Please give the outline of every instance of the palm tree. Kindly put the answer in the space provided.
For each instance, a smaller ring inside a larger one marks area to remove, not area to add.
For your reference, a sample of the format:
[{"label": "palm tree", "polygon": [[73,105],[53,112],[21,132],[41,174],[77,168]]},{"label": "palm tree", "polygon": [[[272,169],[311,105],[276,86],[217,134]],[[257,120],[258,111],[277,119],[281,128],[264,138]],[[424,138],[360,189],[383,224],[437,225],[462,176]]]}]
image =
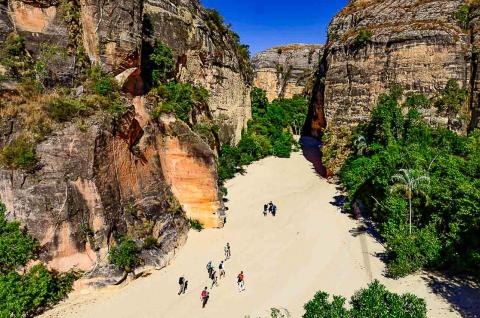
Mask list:
[{"label": "palm tree", "polygon": [[364,136],[360,135],[355,139],[353,143],[357,151],[357,155],[361,155],[366,151],[368,147],[366,139]]},{"label": "palm tree", "polygon": [[414,194],[420,193],[423,184],[430,181],[430,177],[423,175],[418,175],[415,170],[409,169],[400,169],[398,174],[395,174],[391,179],[395,183],[392,188],[392,192],[402,192],[409,202],[409,228],[410,236],[412,233],[412,201]]}]

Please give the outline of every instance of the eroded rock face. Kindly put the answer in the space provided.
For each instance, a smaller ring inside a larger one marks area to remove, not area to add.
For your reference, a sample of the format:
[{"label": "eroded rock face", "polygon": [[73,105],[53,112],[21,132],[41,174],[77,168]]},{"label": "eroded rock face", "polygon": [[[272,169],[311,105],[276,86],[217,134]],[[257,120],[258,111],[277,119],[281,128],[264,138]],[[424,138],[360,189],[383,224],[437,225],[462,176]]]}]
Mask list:
[{"label": "eroded rock face", "polygon": [[267,94],[267,98],[271,101],[277,98],[290,98],[294,96],[303,94],[310,95],[313,87],[314,78],[313,77],[323,53],[323,46],[319,45],[293,44],[289,45],[275,47],[259,53],[254,57],[252,61],[255,73],[254,86],[265,90]]},{"label": "eroded rock face", "polygon": [[[430,97],[434,96],[445,87],[448,80],[455,79],[464,87],[471,90],[471,77],[474,64],[471,57],[472,45],[468,32],[462,29],[453,16],[463,2],[459,0],[415,1],[401,1],[357,0],[352,2],[333,19],[329,28],[329,40],[319,71],[313,95],[313,103],[310,115],[311,120],[308,124],[307,131],[317,138],[328,123],[334,126],[353,126],[368,119],[371,110],[375,105],[380,94],[385,92],[394,84],[400,84],[407,92],[420,92]],[[442,123],[446,121],[433,110],[424,112],[427,119],[433,122]],[[357,39],[362,30],[372,34],[363,46]],[[468,120],[459,124],[458,130],[466,131],[469,124]],[[463,112],[470,115],[472,110],[466,107]]]},{"label": "eroded rock face", "polygon": [[140,67],[140,60],[142,45],[143,11],[143,0],[104,1],[102,0],[80,0],[81,23],[83,31],[83,44],[87,54],[92,62],[102,62],[111,71],[116,75],[132,67]]},{"label": "eroded rock face", "polygon": [[240,140],[242,130],[251,116],[250,87],[248,76],[241,66],[232,39],[210,28],[207,23],[207,14],[197,1],[177,0],[171,1],[149,0],[144,3],[146,34],[146,40],[153,44],[154,40],[159,39],[171,47],[178,61],[178,79],[185,82],[189,82],[206,88],[210,93],[209,103],[210,111],[220,127],[220,138],[223,143],[236,143]]},{"label": "eroded rock face", "polygon": [[223,207],[219,197],[216,179],[215,155],[209,147],[184,124],[172,117],[162,117],[158,122],[149,120],[141,108],[142,102],[137,102],[137,111],[130,111],[119,122],[113,123],[110,118],[102,116],[90,118],[91,127],[86,131],[82,131],[73,124],[58,132],[37,147],[41,169],[32,174],[15,171],[0,170],[0,200],[6,204],[10,217],[22,220],[29,230],[41,243],[45,251],[42,257],[53,268],[60,270],[75,268],[87,270],[98,262],[105,264],[108,246],[114,240],[113,233],[128,235],[140,240],[152,235],[158,241],[161,247],[153,254],[160,258],[185,241],[188,228],[185,216],[174,205],[177,199],[189,218],[196,218],[208,227],[218,227],[223,225]]},{"label": "eroded rock face", "polygon": [[[151,236],[158,241],[159,247],[145,254],[147,264],[157,264],[173,249],[184,243],[188,229],[188,218],[199,220],[206,227],[222,227],[224,220],[224,211],[217,183],[216,153],[182,121],[166,115],[154,120],[149,115],[150,106],[142,95],[145,91],[142,81],[142,59],[157,38],[171,47],[177,60],[177,79],[205,87],[210,92],[209,109],[204,111],[220,126],[220,140],[225,143],[236,143],[250,115],[250,82],[240,61],[233,39],[212,29],[206,21],[208,14],[196,0],[130,0],[126,1],[74,0],[10,0],[0,2],[0,42],[15,30],[26,38],[27,50],[35,59],[44,44],[53,45],[66,52],[65,60],[58,64],[59,81],[50,84],[72,86],[79,72],[78,59],[85,57],[89,63],[98,63],[113,74],[125,89],[123,99],[132,105],[129,112],[119,119],[100,112],[77,123],[67,123],[35,147],[39,163],[34,172],[0,170],[0,200],[6,204],[9,218],[20,220],[43,247],[42,257],[51,267],[62,271],[74,268],[88,270],[97,265],[106,265],[108,249],[118,235],[128,235],[140,243]],[[20,134],[23,127],[21,121],[12,116],[0,122],[0,148]],[[72,21],[68,16],[76,12],[77,20]],[[13,89],[2,95],[15,93]]]}]

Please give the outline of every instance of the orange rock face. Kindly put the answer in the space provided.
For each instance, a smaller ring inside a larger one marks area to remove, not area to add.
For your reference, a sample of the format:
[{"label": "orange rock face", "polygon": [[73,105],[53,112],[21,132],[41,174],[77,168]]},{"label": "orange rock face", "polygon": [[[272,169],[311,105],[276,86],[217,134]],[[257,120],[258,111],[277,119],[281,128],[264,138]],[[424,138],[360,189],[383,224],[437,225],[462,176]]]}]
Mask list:
[{"label": "orange rock face", "polygon": [[11,15],[15,23],[16,27],[21,30],[30,32],[35,33],[41,33],[54,21],[56,14],[57,10],[54,6],[47,8],[39,8],[23,3],[19,1],[12,1],[12,11]]},{"label": "orange rock face", "polygon": [[207,228],[213,228],[223,226],[224,219],[218,214],[221,208],[218,192],[216,172],[211,166],[207,166],[206,164],[189,154],[185,146],[176,137],[168,137],[165,141],[164,152],[161,156],[161,164],[167,181],[171,186],[172,191],[181,204],[186,213],[188,218],[194,219],[199,221]]}]

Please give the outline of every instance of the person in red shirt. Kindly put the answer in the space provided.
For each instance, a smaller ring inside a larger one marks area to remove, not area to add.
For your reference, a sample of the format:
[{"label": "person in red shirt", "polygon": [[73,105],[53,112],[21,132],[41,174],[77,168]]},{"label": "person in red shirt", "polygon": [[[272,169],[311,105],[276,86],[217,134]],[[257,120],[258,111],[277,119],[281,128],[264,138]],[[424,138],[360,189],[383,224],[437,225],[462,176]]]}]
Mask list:
[{"label": "person in red shirt", "polygon": [[209,297],[209,293],[207,287],[205,287],[201,294],[202,309],[203,307],[204,309],[206,304],[207,304]]},{"label": "person in red shirt", "polygon": [[242,270],[239,275],[237,277],[237,282],[239,289],[240,293],[241,292],[245,290],[245,287],[244,274]]}]

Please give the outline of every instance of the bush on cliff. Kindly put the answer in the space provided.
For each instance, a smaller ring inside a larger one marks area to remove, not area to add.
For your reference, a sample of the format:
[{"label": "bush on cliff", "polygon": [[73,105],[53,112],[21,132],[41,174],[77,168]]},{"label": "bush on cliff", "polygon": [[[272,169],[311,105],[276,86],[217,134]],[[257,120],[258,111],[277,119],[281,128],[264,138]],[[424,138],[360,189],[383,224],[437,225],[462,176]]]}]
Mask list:
[{"label": "bush on cliff", "polygon": [[[412,105],[400,106],[400,96],[392,92],[381,97],[367,124],[358,127],[354,135],[363,137],[366,151],[356,151],[353,143],[349,144],[351,153],[340,172],[340,178],[348,193],[347,209],[351,209],[356,200],[360,199],[378,224],[380,234],[384,237],[387,250],[389,275],[396,277],[404,276],[423,267],[447,268],[455,271],[471,273],[480,276],[479,264],[480,258],[480,211],[478,207],[480,200],[480,130],[473,131],[467,136],[462,136],[446,129],[429,127],[423,120],[419,112]],[[412,192],[411,197],[393,190],[396,185],[392,177],[398,173],[400,169],[408,169],[429,178],[429,185],[417,192]],[[409,234],[409,202],[407,198],[411,198],[413,231]]]},{"label": "bush on cliff", "polygon": [[296,96],[290,99],[278,99],[269,104],[264,90],[256,88],[251,91],[252,107],[252,119],[248,124],[247,129],[242,133],[242,137],[239,143],[236,147],[225,145],[221,148],[219,159],[219,179],[222,182],[233,177],[235,173],[243,171],[243,166],[248,165],[253,162],[271,155],[285,158],[289,157],[296,143],[293,137],[293,133],[298,133],[306,117],[308,104],[306,99],[300,96]]},{"label": "bush on cliff", "polygon": [[20,274],[27,264],[27,263],[36,258],[38,250],[38,243],[30,236],[26,232],[21,230],[19,222],[11,222],[6,219],[5,214],[6,210],[4,205],[0,202],[0,317],[32,317],[63,299],[71,289],[73,284],[74,280],[78,278],[78,273],[73,272],[62,274],[50,271],[42,264],[37,264],[32,267],[24,274]]},{"label": "bush on cliff", "polygon": [[149,56],[151,67],[151,77],[154,84],[159,84],[163,83],[172,78],[175,70],[175,63],[173,58],[173,54],[171,49],[161,41],[157,40],[153,48],[153,52]]},{"label": "bush on cliff", "polygon": [[126,238],[120,238],[117,244],[110,249],[109,257],[109,261],[117,267],[127,273],[134,272],[135,268],[140,264],[140,260],[139,256],[140,250],[132,239]]},{"label": "bush on cliff", "polygon": [[179,119],[192,126],[192,113],[195,109],[199,111],[207,109],[208,95],[208,91],[204,88],[185,83],[170,82],[158,86],[151,91],[149,95],[154,102],[154,109],[151,115],[155,118],[158,118],[161,113],[173,113]]},{"label": "bush on cliff", "polygon": [[35,167],[37,163],[37,159],[34,147],[27,137],[23,136],[19,136],[10,143],[3,147],[0,152],[0,164],[5,167],[11,169],[18,169],[31,170]]},{"label": "bush on cliff", "polygon": [[359,30],[357,35],[354,41],[354,44],[356,48],[364,48],[371,40],[373,35],[372,31],[371,31],[367,29],[363,28]]},{"label": "bush on cliff", "polygon": [[304,307],[305,311],[303,318],[381,318],[386,317],[409,318],[427,318],[427,310],[425,301],[411,294],[398,295],[390,292],[382,285],[377,281],[373,281],[368,287],[357,292],[350,300],[351,309],[345,308],[345,298],[338,296],[334,296],[332,302],[329,301],[329,295],[324,292],[318,292],[313,299],[308,302]]}]

